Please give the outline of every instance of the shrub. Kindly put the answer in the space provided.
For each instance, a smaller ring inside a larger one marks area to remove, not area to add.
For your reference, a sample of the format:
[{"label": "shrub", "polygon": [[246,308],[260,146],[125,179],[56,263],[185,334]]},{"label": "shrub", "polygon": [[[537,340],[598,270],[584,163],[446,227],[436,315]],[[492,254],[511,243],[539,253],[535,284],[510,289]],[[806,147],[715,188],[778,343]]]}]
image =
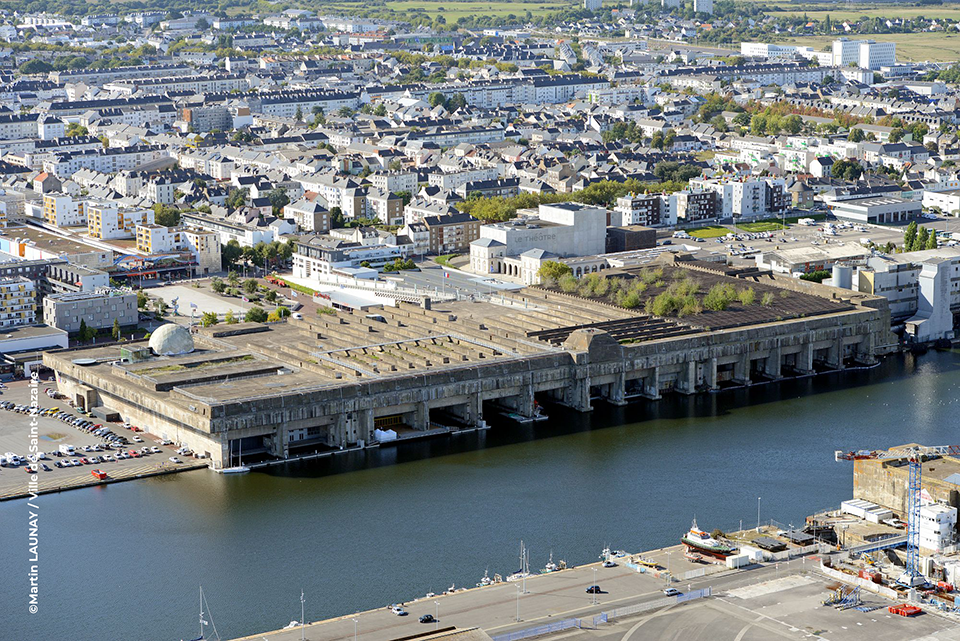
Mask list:
[{"label": "shrub", "polygon": [[571,274],[566,274],[559,279],[558,283],[562,291],[566,293],[572,293],[578,289],[578,280]]},{"label": "shrub", "polygon": [[738,294],[738,299],[742,305],[747,306],[753,304],[755,300],[755,293],[754,288],[750,287],[746,289],[741,289]]},{"label": "shrub", "polygon": [[638,277],[645,283],[650,284],[661,279],[663,275],[663,270],[660,268],[652,269],[648,268],[641,271]]},{"label": "shrub", "polygon": [[621,296],[619,303],[619,305],[627,309],[631,309],[635,308],[639,305],[640,301],[640,296],[635,292],[631,291]]},{"label": "shrub", "polygon": [[716,283],[708,292],[704,298],[703,302],[703,306],[707,309],[714,311],[722,311],[726,309],[732,301],[737,298],[737,294],[733,285],[728,283]]},{"label": "shrub", "polygon": [[762,295],[761,301],[762,306],[770,306],[775,301],[775,296],[771,292],[767,292]]}]

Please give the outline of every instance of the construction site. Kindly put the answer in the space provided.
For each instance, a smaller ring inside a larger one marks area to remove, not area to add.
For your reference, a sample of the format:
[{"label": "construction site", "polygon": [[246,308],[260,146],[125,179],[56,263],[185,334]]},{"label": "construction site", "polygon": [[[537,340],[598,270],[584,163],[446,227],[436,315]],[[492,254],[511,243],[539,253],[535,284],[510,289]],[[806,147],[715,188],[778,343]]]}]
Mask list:
[{"label": "construction site", "polygon": [[[696,394],[855,367],[867,367],[896,348],[885,299],[790,278],[670,256],[659,267],[672,282],[699,280],[704,289],[720,283],[736,290],[754,289],[758,303],[733,302],[726,309],[683,316],[650,314],[643,305],[628,308],[608,301],[534,286],[487,300],[433,301],[426,297],[410,302],[386,299],[382,308],[351,312],[344,309],[279,323],[246,323],[160,330],[148,341],[45,353],[43,363],[55,371],[59,389],[77,406],[99,415],[114,415],[207,456],[215,468],[231,465],[239,455],[284,460],[304,454],[482,428],[491,414],[505,414],[522,421],[555,404],[585,413],[597,402],[623,404],[640,397],[655,399],[666,393]],[[155,343],[162,332],[176,338],[176,350]],[[644,277],[638,270],[613,275],[626,280]]]}]

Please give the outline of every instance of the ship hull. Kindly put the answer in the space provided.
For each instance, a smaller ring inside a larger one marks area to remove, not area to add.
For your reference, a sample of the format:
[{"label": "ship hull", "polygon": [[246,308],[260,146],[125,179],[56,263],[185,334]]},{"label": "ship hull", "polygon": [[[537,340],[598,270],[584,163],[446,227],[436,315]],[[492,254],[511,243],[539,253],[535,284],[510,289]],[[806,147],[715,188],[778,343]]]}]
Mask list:
[{"label": "ship hull", "polygon": [[704,546],[699,544],[684,537],[681,541],[686,546],[688,550],[704,555],[710,556],[714,558],[723,559],[735,553],[735,550],[727,547],[717,548]]}]

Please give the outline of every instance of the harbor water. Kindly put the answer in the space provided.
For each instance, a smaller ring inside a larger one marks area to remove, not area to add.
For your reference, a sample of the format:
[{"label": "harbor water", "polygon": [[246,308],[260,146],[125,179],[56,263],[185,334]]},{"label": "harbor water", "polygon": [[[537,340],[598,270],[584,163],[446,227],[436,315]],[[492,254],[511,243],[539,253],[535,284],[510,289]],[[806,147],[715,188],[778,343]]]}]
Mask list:
[{"label": "harbor water", "polygon": [[[852,494],[852,467],[834,461],[833,450],[887,447],[912,441],[932,445],[960,443],[960,352],[952,351],[891,357],[874,369],[690,397],[672,396],[616,408],[599,402],[591,415],[549,407],[550,421],[524,426],[486,416],[494,427],[485,432],[415,442],[238,475],[217,475],[205,470],[42,496],[33,511],[24,499],[0,504],[0,566],[7,570],[0,586],[1,639],[193,639],[197,629],[197,587],[202,584],[214,623],[224,639],[281,627],[300,617],[300,591],[304,591],[308,621],[351,613],[459,586],[473,586],[485,572],[506,574],[517,569],[521,538],[529,549],[531,570],[544,566],[550,555],[573,564],[593,562],[604,546],[635,551],[676,544],[694,516],[705,530],[756,525],[758,501],[761,519],[797,524],[813,511],[837,505]],[[37,512],[39,612],[29,615],[29,512]]]}]

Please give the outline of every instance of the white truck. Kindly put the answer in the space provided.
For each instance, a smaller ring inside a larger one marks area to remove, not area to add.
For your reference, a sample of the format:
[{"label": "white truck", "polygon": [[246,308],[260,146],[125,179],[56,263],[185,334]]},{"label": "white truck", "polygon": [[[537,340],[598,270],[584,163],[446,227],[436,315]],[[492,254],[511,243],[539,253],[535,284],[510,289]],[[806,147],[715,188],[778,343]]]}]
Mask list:
[{"label": "white truck", "polygon": [[62,454],[71,456],[75,454],[75,449],[73,445],[65,444],[61,444],[63,445],[59,445],[59,450]]}]

